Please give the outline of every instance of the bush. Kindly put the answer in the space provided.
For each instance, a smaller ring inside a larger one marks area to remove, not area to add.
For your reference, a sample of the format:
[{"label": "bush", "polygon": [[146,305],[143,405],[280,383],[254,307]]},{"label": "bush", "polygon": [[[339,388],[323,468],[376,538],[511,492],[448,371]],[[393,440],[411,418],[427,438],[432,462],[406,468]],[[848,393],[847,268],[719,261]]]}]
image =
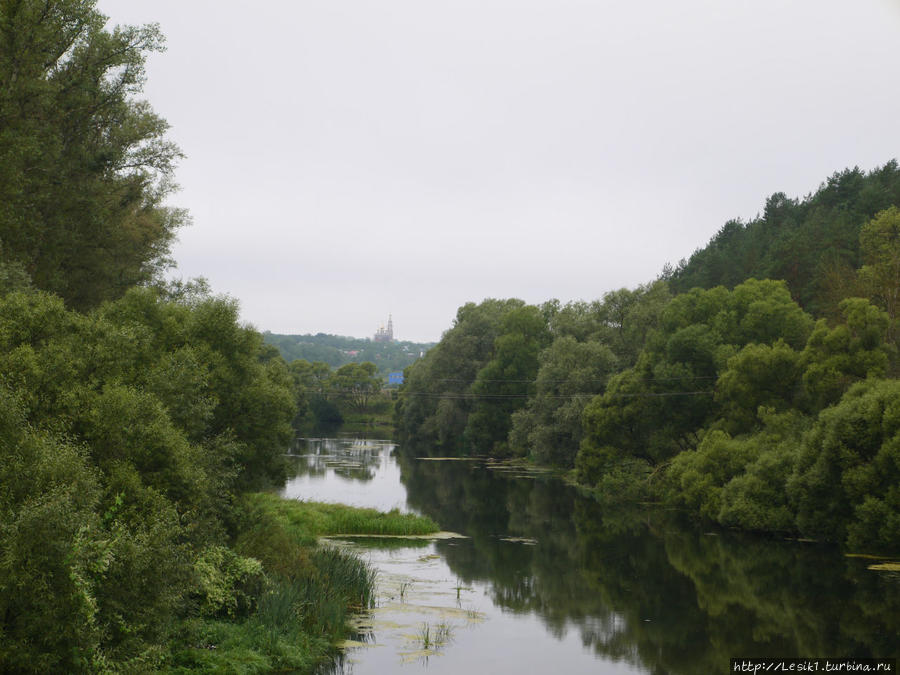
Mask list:
[{"label": "bush", "polygon": [[200,613],[204,616],[225,616],[232,618],[248,615],[253,609],[262,589],[264,578],[262,564],[254,558],[242,557],[225,546],[210,546],[200,553],[194,565],[199,590],[197,594]]}]

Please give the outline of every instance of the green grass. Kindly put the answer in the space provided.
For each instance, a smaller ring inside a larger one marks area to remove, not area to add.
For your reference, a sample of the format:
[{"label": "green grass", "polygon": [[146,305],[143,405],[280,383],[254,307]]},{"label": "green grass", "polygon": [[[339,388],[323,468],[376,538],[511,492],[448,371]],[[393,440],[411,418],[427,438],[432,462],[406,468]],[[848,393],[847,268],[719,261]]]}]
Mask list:
[{"label": "green grass", "polygon": [[358,432],[379,433],[383,434],[385,438],[390,438],[394,430],[393,413],[391,409],[386,412],[344,412],[344,421],[340,428],[341,432]]},{"label": "green grass", "polygon": [[439,526],[430,518],[401,513],[395,509],[386,513],[373,509],[359,508],[338,504],[331,504],[285,499],[270,493],[257,493],[248,496],[248,504],[252,510],[261,511],[278,520],[299,537],[307,539],[328,535],[352,534],[397,535],[425,535],[439,531]]}]

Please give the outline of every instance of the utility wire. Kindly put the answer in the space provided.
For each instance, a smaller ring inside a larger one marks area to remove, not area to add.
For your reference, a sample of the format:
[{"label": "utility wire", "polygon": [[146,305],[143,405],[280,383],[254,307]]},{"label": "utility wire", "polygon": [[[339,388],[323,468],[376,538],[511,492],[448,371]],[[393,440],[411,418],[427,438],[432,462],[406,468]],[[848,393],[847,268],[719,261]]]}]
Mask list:
[{"label": "utility wire", "polygon": [[[584,392],[569,394],[543,395],[542,398],[559,399],[570,399],[582,397],[592,397],[603,394],[616,398],[641,398],[687,396],[711,395],[716,392],[710,390],[701,390],[684,392],[675,391],[667,392],[653,392],[623,393],[613,394],[605,392]],[[400,394],[405,397],[434,398],[438,399],[463,400],[525,399],[535,397],[531,394],[487,394],[442,392],[417,392],[405,391]],[[376,392],[362,392],[354,390],[336,390],[324,391],[312,389],[314,390],[297,390],[299,393],[317,395],[371,394]]]},{"label": "utility wire", "polygon": [[[570,379],[496,379],[477,379],[477,381],[482,382],[521,383],[530,383],[534,384],[539,382],[546,383],[556,383],[569,382]],[[649,378],[641,378],[641,382],[669,381],[680,380],[714,380],[719,378],[716,374],[711,376],[680,376]],[[444,378],[433,381],[446,383],[453,382],[473,382],[476,381],[462,378]],[[579,380],[586,382],[605,382],[610,378],[593,378],[591,379]]]},{"label": "utility wire", "polygon": [[[534,398],[528,394],[465,394],[418,392],[403,392],[403,396],[457,400],[468,400],[523,399]],[[689,396],[714,395],[715,391],[705,390],[700,391],[680,392],[644,392],[629,394],[607,394],[613,398],[643,398]],[[570,399],[582,397],[592,397],[606,393],[604,392],[596,393],[583,393],[564,395],[546,395],[541,398],[560,399]]]}]

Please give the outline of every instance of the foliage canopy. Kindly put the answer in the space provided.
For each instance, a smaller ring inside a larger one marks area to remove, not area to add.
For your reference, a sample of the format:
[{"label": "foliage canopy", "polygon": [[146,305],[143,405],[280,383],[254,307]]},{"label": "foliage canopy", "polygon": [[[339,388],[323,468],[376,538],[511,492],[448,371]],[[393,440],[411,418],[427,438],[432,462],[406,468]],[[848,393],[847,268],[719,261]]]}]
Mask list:
[{"label": "foliage canopy", "polygon": [[70,306],[85,309],[122,295],[130,286],[154,279],[169,262],[168,251],[177,228],[186,222],[186,213],[163,205],[173,188],[172,173],[180,152],[165,136],[168,125],[138,98],[144,82],[145,56],[164,47],[158,26],[105,28],[106,20],[91,0],[25,0],[0,3],[0,254],[6,264],[25,272],[35,286],[62,296]]}]

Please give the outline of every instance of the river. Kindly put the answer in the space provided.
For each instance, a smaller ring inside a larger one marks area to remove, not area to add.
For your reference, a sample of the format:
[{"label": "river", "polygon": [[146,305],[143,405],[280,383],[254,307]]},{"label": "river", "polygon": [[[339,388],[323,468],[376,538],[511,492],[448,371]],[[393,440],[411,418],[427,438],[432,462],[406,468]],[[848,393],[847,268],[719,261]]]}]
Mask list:
[{"label": "river", "polygon": [[900,573],[870,568],[886,559],[844,555],[834,546],[696,528],[660,511],[606,509],[567,486],[552,474],[505,468],[484,460],[440,461],[405,456],[389,441],[342,439],[300,439],[292,456],[294,475],[282,492],[288,497],[426,514],[458,537],[429,540],[346,540],[333,543],[356,550],[379,570],[376,608],[358,619],[355,636],[325,673],[361,675],[395,673],[593,673],[644,673],[703,674],[728,672],[730,658],[742,657],[897,657],[900,640]]}]

